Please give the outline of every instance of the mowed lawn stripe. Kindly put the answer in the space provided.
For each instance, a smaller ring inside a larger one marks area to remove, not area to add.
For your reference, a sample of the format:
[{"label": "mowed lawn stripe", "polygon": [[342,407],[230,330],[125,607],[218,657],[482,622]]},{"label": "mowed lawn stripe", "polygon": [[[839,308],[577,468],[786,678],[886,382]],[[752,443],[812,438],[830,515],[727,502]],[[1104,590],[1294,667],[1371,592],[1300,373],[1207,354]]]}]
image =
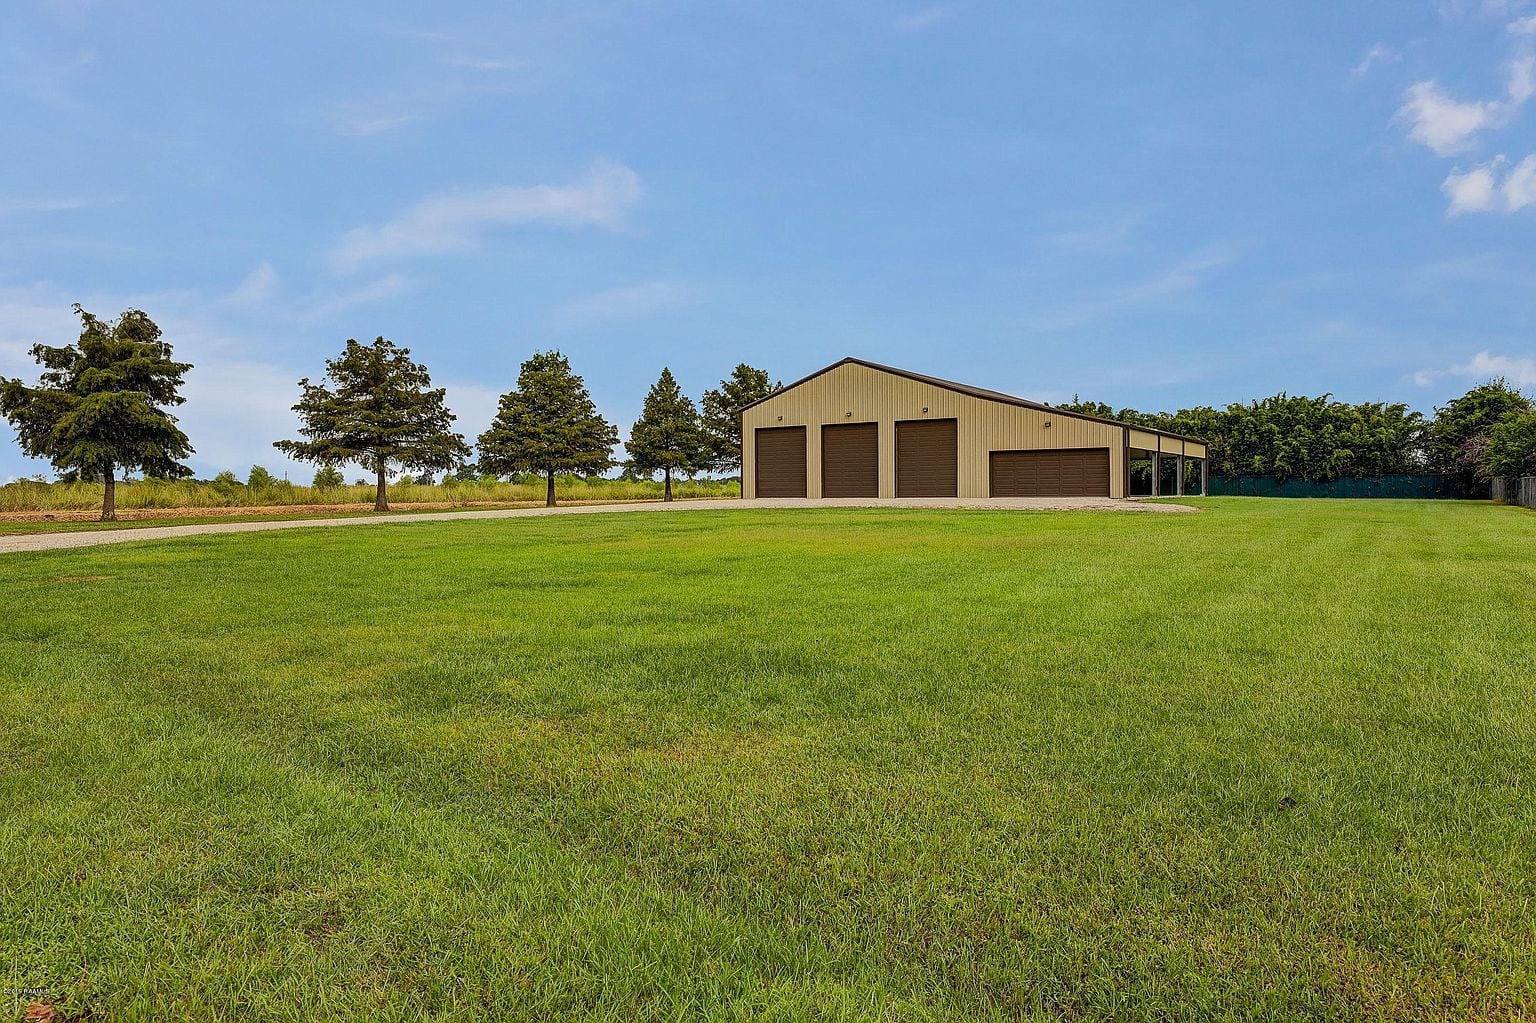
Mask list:
[{"label": "mowed lawn stripe", "polygon": [[[1198,517],[886,511],[751,512],[428,525],[211,538],[15,557],[0,567],[7,590],[25,595],[0,631],[16,770],[8,773],[6,876],[37,889],[38,851],[59,845],[108,878],[95,913],[42,899],[0,924],[67,996],[108,1010],[141,1003],[211,1018],[236,1005],[374,1013],[395,993],[401,1019],[435,1006],[464,1018],[516,1015],[926,1017],[1191,1014],[1355,1017],[1515,1014],[1532,1006],[1533,698],[1524,670],[1536,638],[1519,598],[1536,590],[1536,515],[1475,504],[1214,501]],[[337,900],[326,940],[349,951],[327,961],[283,913],[231,899],[217,883],[189,884],[191,914],[156,899],[112,900],[203,861],[265,889]],[[211,773],[272,772],[269,784],[234,785],[234,810],[183,781],[190,748]],[[203,955],[147,955],[131,935],[160,932],[168,950],[191,922],[206,939]],[[390,917],[385,907],[414,885],[456,911]],[[260,948],[277,966],[252,976],[238,947]],[[95,744],[114,750],[106,773],[81,767]],[[98,815],[99,846],[70,836]],[[492,880],[496,899],[478,897],[475,876]]]},{"label": "mowed lawn stripe", "polygon": [[162,708],[130,720],[91,713],[87,720],[56,720],[50,733],[26,735],[32,749],[90,750],[88,765],[50,779],[52,792],[27,797],[33,820],[23,833],[5,835],[19,885],[7,889],[27,914],[7,943],[9,968],[29,982],[44,978],[70,1009],[105,1004],[112,1015],[313,1018],[341,1014],[382,1019],[465,1013],[625,1017],[636,1010],[665,1017],[714,1009],[743,1018],[814,1011],[817,1007],[902,1004],[869,970],[839,978],[814,948],[752,921],[725,919],[701,898],[638,881],[612,859],[563,850],[546,835],[488,824],[450,803],[435,808],[346,772],[302,763],[249,743],[201,714]]}]

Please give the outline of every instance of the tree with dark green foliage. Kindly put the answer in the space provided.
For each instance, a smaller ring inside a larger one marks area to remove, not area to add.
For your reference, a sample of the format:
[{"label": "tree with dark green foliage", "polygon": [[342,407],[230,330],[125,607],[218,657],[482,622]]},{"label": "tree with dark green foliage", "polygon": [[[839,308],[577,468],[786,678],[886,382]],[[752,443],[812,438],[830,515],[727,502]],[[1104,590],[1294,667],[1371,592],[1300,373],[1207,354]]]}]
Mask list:
[{"label": "tree with dark green foliage", "polygon": [[345,482],[344,476],[335,465],[327,464],[322,464],[317,470],[314,475],[311,486],[316,489],[321,490],[337,489],[343,486]]},{"label": "tree with dark green foliage", "polygon": [[612,466],[612,450],[618,442],[617,430],[599,414],[580,376],[573,374],[568,360],[558,351],[536,353],[520,367],[517,389],[503,395],[491,427],[477,439],[480,472],[500,476],[529,472],[541,474],[546,482],[546,506],[555,507],[555,476],[564,473],[600,473]]},{"label": "tree with dark green foliage", "polygon": [[254,465],[249,472],[246,485],[254,490],[266,490],[274,486],[277,482],[269,470],[259,465]]},{"label": "tree with dark green foliage", "polygon": [[1485,478],[1510,480],[1536,475],[1536,411],[1523,411],[1507,416],[1489,429],[1479,457],[1479,467]]},{"label": "tree with dark green foliage", "polygon": [[1339,403],[1326,393],[1318,398],[1281,393],[1267,398],[1227,405],[1223,410],[1206,406],[1169,413],[1144,413],[1129,408],[1113,411],[1108,405],[1076,399],[1061,408],[1200,439],[1209,443],[1212,476],[1264,476],[1321,483],[1345,477],[1373,478],[1422,470],[1423,417],[1401,403]]},{"label": "tree with dark green foliage", "polygon": [[701,400],[701,421],[708,444],[708,468],[717,472],[740,470],[742,455],[741,408],[771,394],[782,386],[778,383],[769,384],[769,373],[743,363],[737,366],[719,388],[706,390]]},{"label": "tree with dark green foliage", "polygon": [[1112,407],[1104,403],[1082,400],[1079,395],[1074,394],[1072,400],[1057,407],[1064,410],[1101,418],[1116,418],[1116,414]]},{"label": "tree with dark green foliage", "polygon": [[355,462],[374,472],[376,484],[375,511],[388,511],[387,480],[391,466],[419,470],[447,469],[469,454],[463,437],[451,430],[456,416],[445,406],[445,388],[432,388],[427,368],[411,360],[409,350],[380,337],[367,346],[349,338],[343,354],[326,362],[330,385],[301,380],[302,397],[293,409],[300,416],[302,440],[281,440],[273,445],[296,459],[330,465]]},{"label": "tree with dark green foliage", "polygon": [[664,474],[664,501],[673,501],[672,478],[674,472],[695,472],[708,467],[711,454],[709,441],[693,401],[683,394],[669,369],[664,368],[658,380],[646,397],[641,415],[632,428],[626,448],[630,456],[629,464],[638,473],[650,479],[658,470]]},{"label": "tree with dark green foliage", "polygon": [[1489,478],[1485,469],[1484,452],[1491,432],[1502,422],[1533,411],[1533,402],[1511,386],[1502,377],[1473,388],[1461,396],[1436,409],[1434,418],[1426,430],[1426,447],[1430,465],[1434,470],[1456,478],[1469,492],[1478,487]]},{"label": "tree with dark green foliage", "polygon": [[29,353],[44,370],[36,387],[28,387],[19,380],[0,378],[0,410],[15,428],[23,451],[31,457],[46,458],[68,478],[99,479],[105,483],[101,521],[114,521],[117,472],[138,469],[160,478],[181,478],[192,473],[180,460],[194,453],[188,439],[166,407],[183,403],[179,390],[190,364],[174,362],[170,345],[161,338],[161,329],[140,309],[125,310],[114,322],[102,321],[76,304],[73,308],[83,323],[77,344],[60,347],[34,345]]},{"label": "tree with dark green foliage", "polygon": [[210,482],[213,489],[222,494],[227,495],[233,494],[239,490],[244,488],[245,484],[230,470],[224,470],[217,474]]}]

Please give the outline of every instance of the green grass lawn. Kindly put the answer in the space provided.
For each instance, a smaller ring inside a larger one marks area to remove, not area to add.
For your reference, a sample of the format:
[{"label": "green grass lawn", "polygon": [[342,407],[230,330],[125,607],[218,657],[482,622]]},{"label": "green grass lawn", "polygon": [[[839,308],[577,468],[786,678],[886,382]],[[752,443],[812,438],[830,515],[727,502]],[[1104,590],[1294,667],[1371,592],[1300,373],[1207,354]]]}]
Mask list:
[{"label": "green grass lawn", "polygon": [[1536,1004],[1536,514],[1481,503],[1209,500],[1202,515],[854,510],[691,512],[283,531],[0,557],[0,965],[10,1014],[36,999],[96,1019],[1295,1019],[1523,1019]]}]

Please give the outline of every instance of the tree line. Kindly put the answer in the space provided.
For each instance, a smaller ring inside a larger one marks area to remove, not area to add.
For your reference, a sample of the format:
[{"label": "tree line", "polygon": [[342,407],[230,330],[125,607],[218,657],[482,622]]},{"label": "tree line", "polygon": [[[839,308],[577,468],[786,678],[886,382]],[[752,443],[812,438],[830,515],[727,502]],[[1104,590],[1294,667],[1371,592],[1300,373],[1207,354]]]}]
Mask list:
[{"label": "tree line", "polygon": [[1202,439],[1208,443],[1212,476],[1261,476],[1321,483],[1339,479],[1427,473],[1448,476],[1468,495],[1480,492],[1491,479],[1536,475],[1536,403],[1500,378],[1474,387],[1427,417],[1400,403],[1347,403],[1333,400],[1332,396],[1308,397],[1284,393],[1222,408],[1203,406],[1171,412],[1142,412],[1128,407],[1116,411],[1104,404],[1075,398],[1061,408]]},{"label": "tree line", "polygon": [[[170,409],[185,402],[179,392],[190,364],[177,362],[159,327],[141,310],[128,310],[109,323],[75,305],[83,325],[76,344],[59,347],[36,345],[30,351],[43,370],[35,387],[0,377],[0,411],[11,422],[26,455],[49,460],[65,479],[100,479],[104,484],[102,521],[115,520],[117,474],[135,471],[166,479],[185,478],[193,473],[182,461],[195,451]],[[375,510],[388,511],[388,479],[394,471],[434,472],[463,469],[471,451],[446,403],[446,388],[433,388],[427,368],[411,358],[410,350],[382,337],[367,345],[350,339],[319,381],[299,381],[299,439],[276,440],[274,446],[295,459],[317,464],[316,485],[340,483],[340,464],[358,464],[375,474]],[[599,413],[582,380],[559,351],[537,353],[521,365],[516,388],[502,395],[491,426],[477,438],[478,472],[496,477],[537,473],[547,480],[546,505],[555,505],[555,476],[566,473],[599,474],[613,467],[618,430]],[[767,372],[742,363],[696,406],[665,367],[648,394],[626,445],[625,473],[632,478],[664,477],[664,500],[671,501],[673,475],[731,471],[741,465],[740,407],[773,391]]]},{"label": "tree line", "polygon": [[[1075,398],[1061,408],[1207,440],[1214,476],[1257,475],[1314,482],[1428,472],[1450,476],[1470,495],[1492,479],[1536,475],[1536,404],[1501,378],[1475,387],[1427,417],[1399,403],[1348,403],[1283,393],[1245,403],[1148,413]],[[120,470],[165,478],[190,477],[191,444],[169,409],[184,402],[179,392],[190,365],[176,361],[158,326],[141,310],[128,310],[109,323],[75,305],[82,327],[75,345],[34,345],[30,353],[43,370],[36,386],[0,377],[0,410],[13,425],[25,454],[50,460],[65,479],[96,479],[105,483],[102,519],[115,519],[115,486]],[[342,464],[358,464],[375,473],[375,509],[388,510],[388,479],[393,471],[464,471],[471,449],[425,367],[412,359],[409,350],[381,337],[368,345],[350,339],[319,382],[303,379],[297,404],[300,438],[274,442],[292,458],[317,464],[316,485],[338,484]],[[582,380],[559,351],[536,353],[521,365],[516,387],[501,396],[494,420],[476,440],[478,474],[497,476],[537,474],[546,479],[546,505],[555,505],[555,476],[570,473],[596,475],[614,467],[618,430],[599,413]],[[777,390],[766,372],[742,363],[696,406],[666,367],[648,393],[627,443],[626,477],[665,480],[664,498],[671,501],[673,475],[731,471],[741,466],[740,408]]]}]

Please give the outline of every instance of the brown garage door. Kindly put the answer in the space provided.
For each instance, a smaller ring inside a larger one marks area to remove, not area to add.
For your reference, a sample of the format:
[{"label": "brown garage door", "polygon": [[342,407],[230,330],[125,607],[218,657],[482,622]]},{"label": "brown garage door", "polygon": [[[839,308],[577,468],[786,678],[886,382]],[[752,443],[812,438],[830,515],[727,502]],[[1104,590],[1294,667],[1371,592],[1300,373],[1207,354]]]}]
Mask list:
[{"label": "brown garage door", "polygon": [[878,497],[878,426],[874,423],[828,425],[822,427],[822,497]]},{"label": "brown garage door", "polygon": [[990,494],[997,497],[1110,496],[1109,449],[1064,449],[990,452]]},{"label": "brown garage door", "polygon": [[755,471],[756,491],[757,497],[807,497],[807,468],[806,427],[789,427],[760,428],[755,431]]},{"label": "brown garage door", "polygon": [[901,497],[957,497],[957,421],[953,419],[896,422],[896,496]]}]

